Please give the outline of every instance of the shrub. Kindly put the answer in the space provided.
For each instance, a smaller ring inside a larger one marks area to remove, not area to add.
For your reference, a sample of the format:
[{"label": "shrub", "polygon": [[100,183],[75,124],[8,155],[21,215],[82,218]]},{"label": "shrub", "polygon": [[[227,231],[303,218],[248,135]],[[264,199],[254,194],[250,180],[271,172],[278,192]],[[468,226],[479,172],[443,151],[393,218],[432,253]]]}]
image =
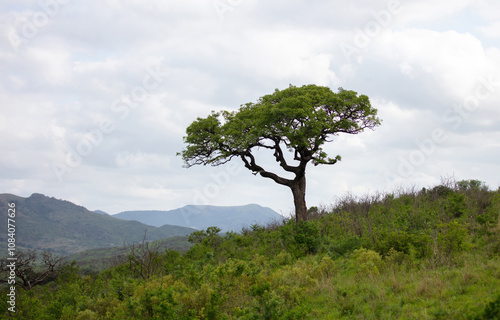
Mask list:
[{"label": "shrub", "polygon": [[448,198],[448,202],[446,208],[449,214],[455,218],[461,217],[462,215],[466,212],[467,208],[465,200],[466,200],[466,196],[463,194],[452,193]]},{"label": "shrub", "polygon": [[76,318],[76,320],[93,320],[97,319],[97,315],[96,313],[92,311],[87,309],[87,310],[80,312]]},{"label": "shrub", "polygon": [[354,251],[352,257],[354,261],[356,270],[363,274],[369,274],[374,275],[379,274],[379,268],[381,264],[381,258],[380,254],[375,251],[363,248],[361,248]]},{"label": "shrub", "polygon": [[500,320],[500,294],[495,300],[491,302],[486,305],[484,310],[480,315],[475,318],[475,320]]},{"label": "shrub", "polygon": [[297,223],[290,220],[280,230],[280,235],[288,251],[297,258],[309,254],[316,253],[320,244],[320,233],[317,224],[313,221],[301,221]]},{"label": "shrub", "polygon": [[455,260],[457,255],[466,249],[468,249],[471,245],[468,241],[468,231],[465,224],[463,225],[456,221],[452,221],[448,223],[442,223],[438,225],[438,233],[436,243],[436,255],[441,263],[446,262],[451,262]]},{"label": "shrub", "polygon": [[285,251],[281,251],[276,257],[276,260],[279,265],[288,265],[292,263],[293,259],[292,255],[289,253]]},{"label": "shrub", "polygon": [[405,253],[397,251],[392,248],[391,248],[387,254],[385,255],[384,259],[387,264],[387,265],[391,266],[400,265],[404,262],[406,257]]},{"label": "shrub", "polygon": [[306,253],[309,254],[316,253],[320,242],[319,232],[319,228],[314,222],[310,221],[300,221],[296,226],[296,230],[295,239],[296,243],[304,248]]},{"label": "shrub", "polygon": [[326,245],[325,249],[328,253],[330,255],[334,257],[340,257],[351,253],[355,250],[361,248],[363,245],[363,239],[357,236],[353,236],[338,240],[333,240],[328,244]]},{"label": "shrub", "polygon": [[384,256],[388,254],[391,250],[391,249],[408,255],[413,251],[416,255],[417,258],[422,258],[427,255],[429,246],[431,242],[431,238],[425,234],[418,234],[400,230],[392,231],[381,232],[377,237],[377,244],[375,245],[375,249]]},{"label": "shrub", "polygon": [[330,277],[334,275],[336,273],[337,269],[335,265],[335,263],[330,257],[326,256],[322,258],[322,259],[315,269],[313,274],[317,277],[323,276],[326,277]]}]

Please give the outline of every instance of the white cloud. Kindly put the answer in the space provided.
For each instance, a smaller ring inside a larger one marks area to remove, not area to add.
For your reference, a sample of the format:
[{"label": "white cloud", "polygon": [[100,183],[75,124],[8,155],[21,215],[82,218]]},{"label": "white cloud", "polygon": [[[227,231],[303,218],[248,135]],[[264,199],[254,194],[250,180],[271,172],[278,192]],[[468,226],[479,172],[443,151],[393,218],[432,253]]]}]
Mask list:
[{"label": "white cloud", "polygon": [[485,36],[489,38],[500,38],[500,21],[495,21],[490,24],[490,25],[483,27],[477,27],[477,31],[478,30]]},{"label": "white cloud", "polygon": [[486,19],[490,21],[492,20],[496,20],[500,19],[500,3],[496,1],[490,0],[479,0],[473,2],[475,8],[477,8],[478,12]]},{"label": "white cloud", "polygon": [[475,2],[471,0],[459,0],[455,1],[451,0],[444,1],[422,0],[417,1],[401,1],[401,5],[402,9],[401,18],[406,24],[425,21],[434,21],[458,14]]}]

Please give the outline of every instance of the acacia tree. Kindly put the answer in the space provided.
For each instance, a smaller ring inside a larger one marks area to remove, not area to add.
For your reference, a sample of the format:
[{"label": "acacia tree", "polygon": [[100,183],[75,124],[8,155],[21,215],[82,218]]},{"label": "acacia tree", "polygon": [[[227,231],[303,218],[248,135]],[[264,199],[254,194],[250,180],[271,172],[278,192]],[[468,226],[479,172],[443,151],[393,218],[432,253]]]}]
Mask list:
[{"label": "acacia tree", "polygon": [[[331,159],[322,148],[324,142],[331,142],[333,137],[341,133],[354,134],[360,133],[366,128],[372,129],[380,124],[376,109],[372,108],[369,99],[366,95],[359,95],[355,92],[339,88],[337,94],[327,87],[308,85],[299,87],[291,86],[283,90],[276,89],[274,93],[262,97],[255,103],[246,103],[237,111],[213,111],[207,118],[199,118],[187,127],[184,142],[188,145],[180,154],[188,168],[194,165],[208,165],[216,166],[226,163],[235,157],[241,159],[245,167],[253,172],[291,189],[295,207],[296,221],[307,220],[307,209],[305,200],[306,184],[306,167],[308,163],[333,165],[342,158],[338,155]],[[279,166],[294,178],[286,178],[265,169],[256,162],[255,151],[260,148],[269,149]],[[291,155],[286,158],[285,151]]]}]

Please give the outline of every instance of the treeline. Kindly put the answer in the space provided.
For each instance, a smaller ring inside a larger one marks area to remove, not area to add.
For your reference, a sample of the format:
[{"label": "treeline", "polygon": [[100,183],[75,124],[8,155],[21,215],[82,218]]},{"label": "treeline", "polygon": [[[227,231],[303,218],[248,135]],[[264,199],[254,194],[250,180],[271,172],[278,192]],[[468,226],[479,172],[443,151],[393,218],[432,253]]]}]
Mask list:
[{"label": "treeline", "polygon": [[190,240],[194,245],[188,251],[157,250],[152,243],[144,242],[131,247],[125,262],[95,274],[83,274],[75,264],[63,266],[51,281],[19,292],[16,303],[17,314],[10,313],[4,304],[0,313],[4,318],[35,319],[374,319],[500,319],[500,190],[491,190],[479,180],[449,181],[430,189],[409,189],[389,194],[368,195],[364,197],[344,196],[329,208],[309,208],[310,220],[297,223],[286,219],[264,226],[254,225],[237,233],[221,235],[217,227],[191,233]]}]

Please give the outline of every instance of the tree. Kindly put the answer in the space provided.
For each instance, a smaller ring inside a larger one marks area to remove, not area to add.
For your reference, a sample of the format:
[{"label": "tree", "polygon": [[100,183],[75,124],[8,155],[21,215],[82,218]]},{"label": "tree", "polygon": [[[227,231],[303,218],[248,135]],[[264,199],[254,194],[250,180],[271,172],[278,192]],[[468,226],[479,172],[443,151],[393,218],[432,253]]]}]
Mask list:
[{"label": "tree", "polygon": [[[207,118],[199,118],[187,127],[184,142],[188,145],[180,154],[188,168],[194,165],[208,165],[216,166],[226,163],[236,157],[242,160],[246,168],[252,171],[254,175],[259,174],[291,189],[293,196],[297,221],[308,219],[305,199],[306,185],[306,167],[308,163],[332,165],[342,159],[339,155],[331,159],[322,148],[324,142],[331,142],[333,137],[341,133],[354,134],[360,133],[366,128],[372,129],[380,124],[376,109],[372,108],[368,97],[339,87],[338,94],[327,87],[308,85],[300,87],[291,86],[283,90],[276,89],[274,93],[262,97],[255,103],[246,103],[237,111],[213,111]],[[283,170],[294,177],[289,179],[267,170],[257,163],[254,151],[260,148],[268,149],[272,152],[276,161]],[[284,149],[288,150],[293,158],[292,160],[286,157]]]},{"label": "tree", "polygon": [[159,241],[153,242],[148,241],[146,235],[146,230],[142,242],[142,243],[135,244],[128,246],[128,252],[127,256],[131,270],[137,275],[141,277],[145,280],[156,274],[159,274],[162,268],[160,250],[161,244]]},{"label": "tree", "polygon": [[[15,274],[15,283],[20,285],[23,289],[28,290],[32,289],[36,285],[41,284],[47,281],[57,278],[63,265],[63,257],[53,256],[51,252],[46,251],[42,252],[42,256],[41,263],[38,261],[36,252],[31,250],[23,251],[17,250],[16,259],[14,262],[10,262],[6,259],[2,259],[0,263],[0,274],[5,275],[12,275],[13,271]],[[13,277],[12,276],[8,277],[4,276],[0,278],[0,282],[6,282]]]}]

